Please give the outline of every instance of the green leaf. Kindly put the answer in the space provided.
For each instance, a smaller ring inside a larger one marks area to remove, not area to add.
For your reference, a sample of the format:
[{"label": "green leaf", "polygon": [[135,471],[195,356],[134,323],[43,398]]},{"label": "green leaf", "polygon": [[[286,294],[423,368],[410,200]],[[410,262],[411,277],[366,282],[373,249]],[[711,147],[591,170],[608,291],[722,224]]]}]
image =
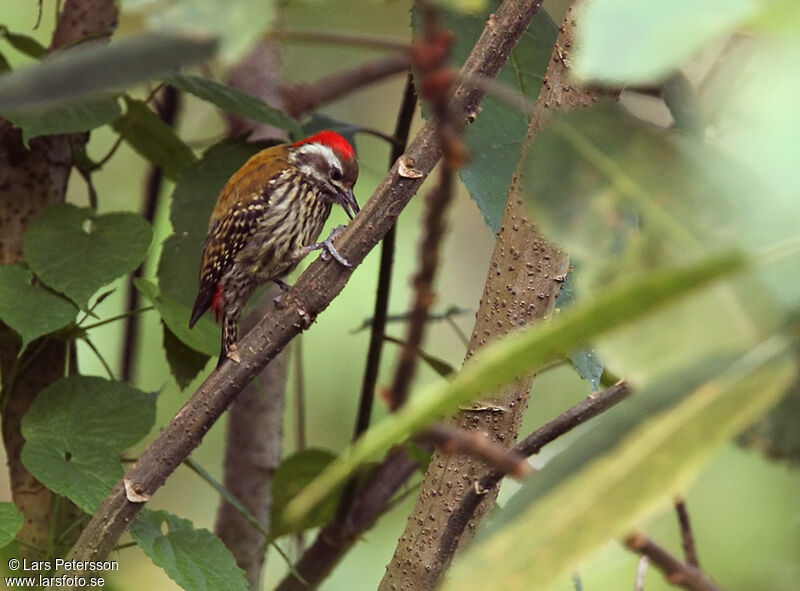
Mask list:
[{"label": "green leaf", "polygon": [[89,208],[81,208],[68,204],[59,204],[48,208],[35,219],[26,232],[23,243],[25,255],[32,270],[46,285],[70,298],[82,309],[87,309],[89,299],[99,288],[132,271],[144,260],[152,239],[152,227],[140,215],[129,212],[118,212],[99,215]]},{"label": "green leaf", "polygon": [[217,536],[205,529],[195,529],[191,522],[164,511],[155,511],[143,509],[130,528],[130,533],[147,556],[181,587],[188,591],[204,591],[216,589],[223,589],[233,591],[247,591],[249,587],[244,573],[237,565],[231,553]]},{"label": "green leaf", "polygon": [[[511,179],[520,157],[529,122],[529,116],[490,94],[482,103],[480,116],[466,129],[465,138],[470,151],[470,163],[460,171],[460,175],[492,231],[498,233],[507,203]],[[556,26],[547,13],[541,11],[523,35],[497,79],[512,92],[530,101],[535,100],[538,96],[558,31]],[[456,42],[453,51],[454,62],[463,63],[484,28],[487,19],[498,3],[492,2],[489,10],[480,15],[470,16],[443,11],[444,24],[456,34]]]},{"label": "green leaf", "polygon": [[0,24],[0,37],[4,38],[12,47],[24,54],[35,59],[40,59],[46,54],[46,48],[40,44],[37,40],[32,37],[10,31],[6,26]]},{"label": "green leaf", "polygon": [[[689,396],[670,409],[647,419],[608,452],[591,462],[573,476],[558,482],[533,503],[527,498],[507,505],[503,512],[505,524],[469,550],[455,566],[444,589],[475,590],[484,588],[486,572],[494,573],[493,583],[504,589],[548,588],[589,553],[607,541],[624,534],[678,494],[684,493],[703,466],[721,446],[751,421],[774,404],[796,373],[795,364],[787,353],[789,348],[785,340],[775,337],[739,358],[710,380],[696,384]],[[528,485],[536,486],[533,478],[517,493],[522,495]],[[664,378],[674,381],[674,374]],[[680,388],[687,385],[676,380]]]},{"label": "green leaf", "polygon": [[164,322],[162,322],[163,336],[163,344],[171,372],[180,390],[184,390],[206,366],[209,359],[209,356],[190,348],[179,339],[175,335]]},{"label": "green leaf", "polygon": [[78,310],[72,302],[49,290],[39,283],[34,281],[31,272],[19,264],[0,266],[0,319],[21,336],[23,349],[36,338],[59,330],[74,321]]},{"label": "green leaf", "polygon": [[184,169],[196,161],[193,151],[163,120],[142,101],[125,96],[125,100],[127,111],[125,115],[114,122],[113,127],[140,155],[162,170],[167,177],[174,180],[178,178]]},{"label": "green leaf", "polygon": [[[428,353],[422,349],[418,349],[415,354],[427,365],[440,376],[444,378],[450,378],[455,372],[455,368],[445,360]],[[385,341],[400,345],[402,347],[406,346],[405,342],[385,334],[383,337]]]},{"label": "green leaf", "polygon": [[2,115],[23,130],[23,142],[27,145],[30,139],[38,136],[71,133],[89,131],[118,119],[122,113],[117,97],[91,97],[79,100],[74,100],[36,110],[6,111]]},{"label": "green leaf", "polygon": [[[604,364],[594,347],[589,345],[584,345],[570,352],[567,357],[573,367],[581,378],[589,382],[593,392],[599,389],[604,369]],[[572,269],[568,274],[562,285],[557,297],[556,308],[557,313],[575,304],[575,286],[576,280],[575,275],[579,272],[580,266],[575,259],[571,258]]]},{"label": "green leaf", "polygon": [[258,122],[267,124],[287,130],[296,139],[300,139],[302,134],[299,124],[293,119],[280,110],[268,105],[255,96],[210,79],[193,76],[179,74],[166,79],[167,83],[185,92],[191,93],[201,99],[209,102],[229,113]]},{"label": "green leaf", "polygon": [[156,307],[164,322],[175,337],[192,349],[207,356],[214,356],[219,352],[220,342],[220,330],[209,317],[201,318],[191,330],[188,326],[191,312],[191,308],[164,294],[160,294],[157,286],[148,280],[137,278],[134,282],[135,287]]},{"label": "green leaf", "polygon": [[760,4],[757,0],[677,0],[668,4],[641,2],[637,0],[596,0],[587,5],[579,20],[579,42],[574,68],[575,74],[586,81],[598,81],[613,85],[628,84],[649,84],[663,79],[709,43],[735,30],[759,12]]},{"label": "green leaf", "polygon": [[25,466],[37,479],[58,494],[66,496],[87,513],[94,513],[124,473],[119,457],[123,451],[140,440],[150,431],[155,421],[155,395],[145,393],[126,384],[87,376],[71,376],[58,381],[41,391],[22,420],[22,433],[26,442],[22,452],[22,459]]},{"label": "green leaf", "polygon": [[276,539],[286,534],[300,532],[310,528],[322,526],[335,516],[338,499],[337,495],[331,495],[311,512],[301,523],[289,524],[283,520],[284,511],[289,502],[324,470],[337,457],[332,452],[322,449],[309,448],[296,452],[283,460],[274,475],[272,490],[273,500],[271,522],[271,538]]},{"label": "green leaf", "polygon": [[226,140],[209,148],[202,157],[183,172],[172,194],[170,218],[175,232],[164,243],[158,269],[159,286],[162,293],[191,308],[197,293],[200,264],[210,216],[220,192],[227,181],[250,157],[270,144],[262,143],[249,144],[239,140]]},{"label": "green leaf", "polygon": [[13,541],[23,524],[23,516],[12,502],[0,502],[0,548],[3,548]]},{"label": "green leaf", "polygon": [[11,71],[11,67],[9,63],[5,57],[1,52],[0,54],[0,75],[7,72]]},{"label": "green leaf", "polygon": [[165,9],[148,11],[147,22],[151,27],[166,31],[184,30],[191,34],[200,32],[220,38],[219,56],[228,64],[237,63],[251,50],[272,23],[274,12],[274,0],[229,0],[222,2],[215,0],[174,0]]},{"label": "green leaf", "polygon": [[589,382],[593,391],[598,391],[600,387],[600,383],[604,368],[603,364],[594,348],[589,346],[584,346],[569,353],[568,358],[578,375],[583,379]]},{"label": "green leaf", "polygon": [[744,268],[746,262],[738,255],[727,255],[720,257],[712,257],[694,266],[657,271],[633,281],[609,287],[592,301],[564,312],[548,323],[525,328],[487,347],[451,381],[433,386],[427,391],[411,398],[409,403],[371,428],[352,446],[339,457],[310,485],[291,502],[286,511],[286,519],[290,522],[299,521],[337,486],[348,478],[361,463],[378,457],[389,449],[443,416],[483,394],[491,391],[547,363],[564,357],[569,351],[602,333],[638,319],[650,312],[719,278]]},{"label": "green leaf", "polygon": [[194,35],[143,35],[129,38],[109,44],[86,44],[49,56],[40,63],[17,70],[0,78],[0,112],[11,110],[35,110],[58,104],[64,101],[122,89],[147,80],[172,73],[177,68],[207,59],[213,55],[215,47],[214,39]]}]

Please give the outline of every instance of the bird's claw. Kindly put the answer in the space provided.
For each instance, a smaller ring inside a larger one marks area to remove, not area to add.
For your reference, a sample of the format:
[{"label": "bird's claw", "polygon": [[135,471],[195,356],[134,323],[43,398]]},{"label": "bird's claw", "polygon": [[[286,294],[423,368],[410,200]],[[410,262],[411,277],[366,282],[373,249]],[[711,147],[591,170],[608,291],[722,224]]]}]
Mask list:
[{"label": "bird's claw", "polygon": [[319,244],[322,251],[321,256],[322,260],[329,261],[332,257],[343,266],[350,269],[352,266],[346,259],[339,254],[333,244],[333,240],[344,230],[345,226],[341,225],[334,228],[328,238],[321,242]]}]

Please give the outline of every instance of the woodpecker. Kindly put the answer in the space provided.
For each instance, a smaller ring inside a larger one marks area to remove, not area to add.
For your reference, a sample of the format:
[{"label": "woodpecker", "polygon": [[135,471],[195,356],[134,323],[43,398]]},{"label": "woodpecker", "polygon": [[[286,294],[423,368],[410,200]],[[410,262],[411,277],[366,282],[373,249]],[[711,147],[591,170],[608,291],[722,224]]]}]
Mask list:
[{"label": "woodpecker", "polygon": [[209,307],[215,312],[217,322],[222,321],[222,344],[218,367],[227,357],[237,362],[238,319],[247,301],[256,287],[272,280],[285,290],[289,287],[280,279],[293,270],[310,251],[322,249],[324,259],[335,258],[341,265],[350,266],[333,247],[332,240],[343,227],[337,227],[326,241],[316,242],[335,202],[340,204],[350,219],[360,210],[352,190],[358,175],[358,165],[354,149],[347,140],[335,132],[326,130],[298,142],[270,147],[251,157],[228,181],[222,190],[210,218],[208,233],[202,257],[198,292],[189,324],[191,329]]}]

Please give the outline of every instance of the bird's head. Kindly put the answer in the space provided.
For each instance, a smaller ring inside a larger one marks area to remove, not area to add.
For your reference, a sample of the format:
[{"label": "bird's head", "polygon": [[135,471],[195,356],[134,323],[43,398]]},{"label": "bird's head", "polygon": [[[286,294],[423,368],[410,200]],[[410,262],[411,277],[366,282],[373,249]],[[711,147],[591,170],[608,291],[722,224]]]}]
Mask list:
[{"label": "bird's head", "polygon": [[290,157],[300,169],[302,173],[314,179],[322,189],[322,193],[327,195],[335,202],[340,204],[351,219],[360,210],[353,192],[353,188],[358,176],[358,166],[355,151],[349,142],[336,132],[325,130],[293,144],[290,150]]}]

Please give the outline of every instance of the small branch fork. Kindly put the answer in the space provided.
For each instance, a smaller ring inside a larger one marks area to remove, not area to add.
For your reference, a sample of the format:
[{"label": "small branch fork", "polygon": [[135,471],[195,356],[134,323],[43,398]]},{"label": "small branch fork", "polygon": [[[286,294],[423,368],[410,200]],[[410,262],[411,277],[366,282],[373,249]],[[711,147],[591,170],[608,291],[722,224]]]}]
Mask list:
[{"label": "small branch fork", "polygon": [[685,563],[667,550],[639,532],[634,532],[625,541],[625,546],[632,551],[647,557],[648,561],[663,573],[668,582],[674,585],[680,586],[691,591],[723,591],[705,573],[696,566]]},{"label": "small branch fork", "polygon": [[[209,376],[117,485],[92,519],[71,551],[69,558],[79,560],[97,560],[107,556],[142,506],[201,441],[203,436],[240,392],[296,335],[310,326],[316,317],[344,287],[353,270],[315,260],[283,299],[285,306],[268,313],[240,343],[241,363],[226,362]],[[338,241],[337,250],[356,266],[386,233],[442,155],[437,133],[438,124],[432,120],[422,128],[401,159],[413,161],[420,176],[412,178],[399,176],[397,163],[388,173],[360,214],[348,226]],[[505,0],[488,23],[464,66],[464,72],[491,78],[496,76],[519,39],[540,7],[541,0]],[[473,117],[485,93],[482,89],[458,85],[450,107],[465,120]]]},{"label": "small branch fork", "polygon": [[[646,569],[646,565],[651,563],[662,572],[669,583],[693,591],[723,591],[700,568],[687,507],[684,498],[678,497],[674,502],[679,523],[685,562],[681,560],[640,532],[634,532],[628,536],[625,542],[626,547],[641,556],[640,570]],[[639,572],[637,580],[643,580],[644,576]]]}]

